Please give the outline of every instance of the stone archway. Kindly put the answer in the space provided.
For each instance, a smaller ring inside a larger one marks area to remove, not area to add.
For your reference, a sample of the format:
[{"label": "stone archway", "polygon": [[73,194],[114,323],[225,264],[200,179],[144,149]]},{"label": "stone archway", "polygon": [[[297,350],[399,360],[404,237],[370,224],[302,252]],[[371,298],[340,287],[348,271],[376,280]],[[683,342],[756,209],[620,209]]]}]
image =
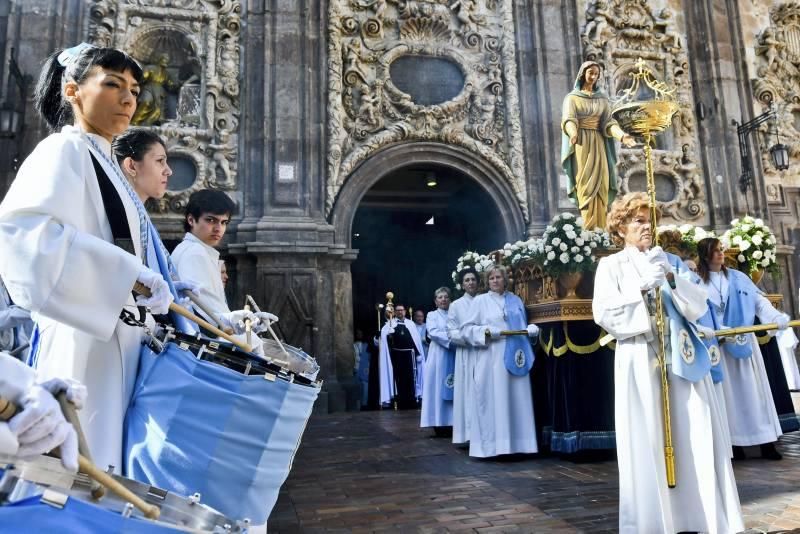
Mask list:
[{"label": "stone archway", "polygon": [[524,237],[526,229],[523,212],[510,186],[502,174],[491,165],[474,154],[460,148],[433,142],[414,142],[393,145],[376,153],[356,168],[346,180],[335,201],[330,220],[335,230],[335,241],[350,248],[352,241],[351,229],[356,212],[363,197],[370,188],[387,175],[399,169],[416,164],[428,164],[454,169],[471,179],[483,189],[496,206],[500,214],[506,241],[514,241]]}]

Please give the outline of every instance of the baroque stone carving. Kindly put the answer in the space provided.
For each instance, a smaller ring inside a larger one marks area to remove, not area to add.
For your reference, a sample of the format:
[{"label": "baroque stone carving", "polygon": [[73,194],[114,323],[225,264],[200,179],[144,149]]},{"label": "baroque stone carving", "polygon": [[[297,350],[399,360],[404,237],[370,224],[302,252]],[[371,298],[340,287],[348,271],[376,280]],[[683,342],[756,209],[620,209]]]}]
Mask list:
[{"label": "baroque stone carving", "polygon": [[[660,201],[664,215],[677,221],[696,221],[704,216],[706,201],[703,180],[694,161],[697,143],[692,105],[692,91],[689,74],[687,53],[669,9],[659,9],[653,6],[654,2],[645,0],[590,0],[586,12],[586,22],[581,31],[581,38],[585,59],[597,61],[604,67],[605,84],[611,99],[630,84],[628,73],[633,72],[635,61],[640,57],[646,61],[658,78],[676,89],[676,95],[680,108],[673,121],[673,127],[657,138],[654,153],[654,172],[659,180],[666,180],[664,191],[672,191],[674,196]],[[617,168],[621,195],[627,192],[631,176],[644,171],[641,148],[621,148]]]},{"label": "baroque stone carving", "polygon": [[[344,181],[359,164],[388,144],[416,140],[437,141],[457,146],[477,154],[502,173],[516,196],[525,218],[529,220],[516,74],[513,2],[457,0],[331,0],[329,7],[328,86],[328,140],[326,213],[330,212]],[[457,65],[463,77],[462,89],[456,96],[434,104],[415,102],[410,94],[400,90],[392,80],[392,62],[406,56],[443,59]]]},{"label": "baroque stone carving", "polygon": [[777,116],[776,121],[762,125],[759,148],[765,180],[768,202],[781,204],[783,196],[781,190],[786,172],[775,170],[770,161],[769,148],[775,142],[779,134],[781,142],[789,145],[790,155],[795,162],[800,154],[800,2],[787,2],[773,6],[770,10],[770,25],[763,29],[756,37],[755,55],[757,64],[756,77],[752,82],[754,95],[765,111],[773,105]]},{"label": "baroque stone carving", "polygon": [[177,217],[181,215],[190,194],[196,190],[209,187],[233,191],[237,186],[240,58],[241,0],[92,0],[90,11],[89,36],[91,42],[101,46],[112,46],[124,50],[157,75],[145,82],[136,121],[153,129],[165,138],[170,156],[180,156],[194,164],[197,179],[187,188],[177,191],[168,191],[164,198],[151,204],[155,211],[165,217]]}]

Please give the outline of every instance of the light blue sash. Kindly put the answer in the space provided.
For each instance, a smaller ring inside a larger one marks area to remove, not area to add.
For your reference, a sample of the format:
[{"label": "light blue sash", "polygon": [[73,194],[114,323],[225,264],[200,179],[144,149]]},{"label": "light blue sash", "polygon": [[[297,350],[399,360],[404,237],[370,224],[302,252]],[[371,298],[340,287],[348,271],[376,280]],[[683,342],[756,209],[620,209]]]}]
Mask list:
[{"label": "light blue sash", "polygon": [[[506,336],[505,343],[504,364],[509,373],[516,376],[523,376],[529,373],[535,360],[529,337],[521,335]],[[507,290],[505,297],[506,322],[510,330],[525,330],[528,324],[526,310],[520,298]]]}]

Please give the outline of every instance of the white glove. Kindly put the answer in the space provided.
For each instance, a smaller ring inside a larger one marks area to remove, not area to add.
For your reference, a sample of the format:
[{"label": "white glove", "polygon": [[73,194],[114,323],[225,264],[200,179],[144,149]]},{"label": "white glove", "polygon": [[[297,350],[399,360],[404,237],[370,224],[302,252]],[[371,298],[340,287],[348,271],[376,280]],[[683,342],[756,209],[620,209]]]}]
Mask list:
[{"label": "white glove", "polygon": [[659,287],[666,282],[666,273],[660,265],[646,264],[647,266],[642,265],[639,269],[640,279],[640,290],[647,290]]},{"label": "white glove", "polygon": [[166,314],[169,310],[169,306],[174,300],[167,283],[160,274],[153,271],[145,266],[138,276],[137,281],[148,287],[151,291],[151,297],[145,297],[141,295],[136,297],[136,305],[143,306],[149,308],[152,314],[159,315]]},{"label": "white glove", "polygon": [[200,285],[194,282],[186,280],[175,280],[173,282],[176,292],[179,294],[188,293],[186,292],[192,293],[196,297],[200,297]]},{"label": "white glove", "polygon": [[84,407],[88,396],[88,391],[85,385],[78,381],[73,379],[68,379],[54,378],[38,384],[43,388],[50,392],[54,397],[62,391],[66,391],[66,397],[69,402],[73,404],[75,408],[79,410]]},{"label": "white glove", "polygon": [[17,455],[22,458],[31,458],[48,452],[57,447],[61,448],[62,463],[66,469],[76,473],[78,466],[78,444],[77,435],[73,427],[65,420],[58,403],[49,391],[40,386],[33,386],[22,399],[22,411],[10,419],[8,423],[10,429],[17,437],[19,445]]},{"label": "white glove", "polygon": [[778,326],[778,330],[785,330],[788,326],[789,321],[789,317],[785,314],[782,314],[776,318],[775,322]]},{"label": "white glove", "polygon": [[246,320],[250,320],[251,326],[257,324],[258,320],[256,316],[252,312],[244,310],[237,310],[227,313],[221,313],[217,315],[217,321],[225,328],[232,328],[235,334],[240,334],[244,333],[246,328],[245,323]]},{"label": "white glove", "polygon": [[27,310],[16,305],[10,305],[7,309],[0,311],[0,329],[10,329],[18,326],[29,320],[30,320],[30,312]]},{"label": "white glove", "polygon": [[656,265],[660,265],[667,271],[671,271],[671,266],[667,255],[659,245],[648,250],[645,254],[649,263]]},{"label": "white glove", "polygon": [[500,328],[493,326],[488,326],[487,330],[491,339],[498,339],[501,337],[500,332],[501,332]]},{"label": "white glove", "polygon": [[534,324],[528,324],[526,328],[528,333],[529,338],[530,337],[534,337],[538,336],[540,330],[538,326]]},{"label": "white glove", "polygon": [[268,312],[256,312],[254,315],[258,318],[258,323],[254,325],[253,330],[257,333],[259,333],[267,330],[269,325],[278,321],[279,320],[277,316]]},{"label": "white glove", "polygon": [[700,324],[694,324],[698,334],[702,336],[703,341],[709,341],[716,337],[713,329]]}]

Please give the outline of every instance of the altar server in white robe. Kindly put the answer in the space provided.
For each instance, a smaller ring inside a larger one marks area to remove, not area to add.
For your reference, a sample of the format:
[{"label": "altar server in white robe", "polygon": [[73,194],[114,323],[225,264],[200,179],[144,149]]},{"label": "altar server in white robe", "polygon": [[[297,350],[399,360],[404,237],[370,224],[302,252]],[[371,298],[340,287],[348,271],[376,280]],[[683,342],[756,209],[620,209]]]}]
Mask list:
[{"label": "altar server in white robe", "polygon": [[[31,357],[42,379],[59,377],[74,378],[85,384],[90,396],[79,416],[95,461],[100,466],[114,465],[118,471],[121,465],[123,419],[136,376],[143,329],[123,323],[119,316],[124,307],[135,311],[137,303],[158,314],[166,313],[173,298],[163,276],[142,264],[148,236],[145,213],[137,207],[134,194],[111,156],[111,139],[126,129],[135,110],[142,72],[137,63],[123,52],[108,48],[97,48],[85,43],[51,56],[45,64],[36,89],[34,106],[55,133],[43,140],[25,161],[0,207],[0,273],[14,302],[31,311],[36,325],[32,339]],[[114,236],[103,200],[113,201],[120,208],[113,212],[126,236]],[[153,296],[132,298],[132,288],[137,281],[150,288]],[[107,176],[104,198],[95,165]]]},{"label": "altar server in white robe", "polygon": [[[185,235],[183,241],[173,250],[172,259],[180,279],[195,285],[200,293],[200,298],[204,305],[214,316],[208,317],[202,309],[196,311],[210,322],[220,324],[223,329],[230,328],[242,341],[246,341],[245,330],[246,321],[250,321],[254,332],[258,333],[267,329],[267,325],[278,321],[278,317],[268,312],[260,312],[254,313],[248,310],[230,310],[225,293],[219,266],[219,251],[215,248],[222,241],[235,206],[232,200],[223,191],[209,190],[200,190],[192,193],[187,204],[184,222]],[[256,352],[261,352],[261,345],[257,337],[251,336],[251,345]]]},{"label": "altar server in white robe", "polygon": [[[490,266],[485,273],[490,291],[475,298],[468,313],[462,330],[466,341],[475,347],[476,362],[474,371],[469,442],[469,455],[475,457],[488,457],[517,453],[534,453],[538,451],[535,429],[532,392],[529,374],[533,364],[533,353],[529,337],[537,337],[539,329],[536,325],[527,324],[526,310],[520,298],[507,290],[508,280],[507,270],[501,266]],[[527,336],[501,336],[502,330],[527,330]]]},{"label": "altar server in white robe", "polygon": [[[730,338],[721,344],[722,356],[721,364],[723,377],[719,391],[723,394],[735,460],[745,458],[743,446],[760,445],[762,458],[781,460],[781,456],[774,444],[782,434],[782,430],[770,387],[762,354],[755,335],[751,333]],[[720,241],[715,238],[707,238],[698,242],[698,272],[708,293],[708,304],[720,328],[752,326],[756,317],[763,323],[777,323],[780,330],[786,330],[789,320],[788,316],[773,307],[769,301],[744,273],[724,267],[724,252]]]},{"label": "altar server in white robe", "polygon": [[455,361],[455,353],[448,336],[447,329],[448,309],[450,305],[450,290],[446,287],[440,287],[435,291],[434,300],[437,309],[428,313],[426,320],[427,334],[430,340],[424,373],[421,418],[420,427],[434,427],[437,435],[445,435],[445,427],[452,427],[453,390]]},{"label": "altar server in white robe", "polygon": [[[688,274],[676,275],[660,247],[651,250],[652,237],[647,196],[637,191],[614,201],[606,227],[615,243],[625,249],[600,261],[597,268],[593,301],[594,321],[616,338],[615,363],[615,418],[620,491],[619,530],[622,534],[663,533],[690,531],[726,534],[742,531],[744,527],[724,429],[725,422],[718,406],[710,375],[711,359],[692,322],[706,314],[706,291],[690,280]],[[666,337],[672,429],[677,485],[672,490],[667,487],[664,453],[664,422],[662,409],[660,368],[657,362],[657,333],[654,326],[654,290],[662,288],[665,311],[673,330],[678,350],[672,350],[672,337]],[[668,276],[672,279],[676,289],[669,291]],[[667,315],[668,302],[673,306]]]},{"label": "altar server in white robe", "polygon": [[463,334],[463,328],[471,305],[478,290],[478,273],[471,267],[467,267],[458,273],[460,286],[464,292],[463,296],[453,302],[448,309],[448,319],[447,324],[448,334],[451,344],[455,346],[455,359],[453,401],[453,443],[458,444],[468,443],[470,427],[472,392],[474,381],[475,353]]},{"label": "altar server in white robe", "polygon": [[387,320],[381,330],[381,336],[379,342],[379,359],[380,401],[382,406],[388,407],[394,397],[397,402],[397,409],[416,409],[416,358],[422,354],[422,344],[415,326],[413,322],[405,317],[405,306],[398,303],[392,308],[386,308]]}]

